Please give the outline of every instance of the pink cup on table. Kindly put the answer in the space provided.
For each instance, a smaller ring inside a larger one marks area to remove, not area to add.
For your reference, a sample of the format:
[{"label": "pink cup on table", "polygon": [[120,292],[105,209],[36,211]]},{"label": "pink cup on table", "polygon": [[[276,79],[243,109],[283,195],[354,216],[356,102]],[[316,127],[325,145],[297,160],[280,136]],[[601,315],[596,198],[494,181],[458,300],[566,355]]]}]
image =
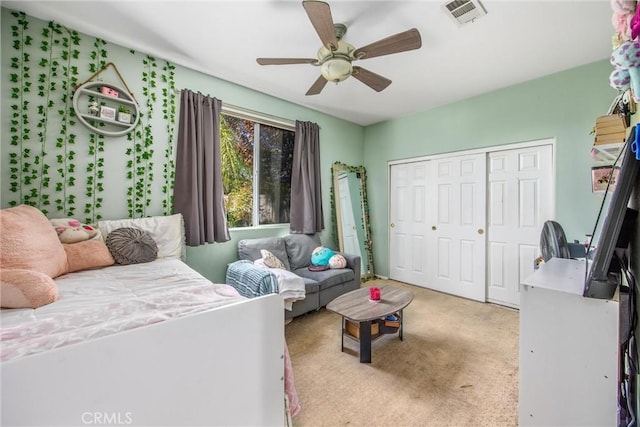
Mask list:
[{"label": "pink cup on table", "polygon": [[370,299],[373,301],[379,301],[381,297],[381,291],[379,287],[371,287],[369,288],[370,294]]}]

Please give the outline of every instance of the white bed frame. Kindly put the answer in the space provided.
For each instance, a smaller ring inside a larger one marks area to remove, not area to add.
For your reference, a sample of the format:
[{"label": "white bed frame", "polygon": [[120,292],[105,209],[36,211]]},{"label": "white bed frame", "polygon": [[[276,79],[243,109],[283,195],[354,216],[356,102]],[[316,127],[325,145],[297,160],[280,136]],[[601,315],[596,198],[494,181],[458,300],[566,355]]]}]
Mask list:
[{"label": "white bed frame", "polygon": [[278,294],[273,294],[228,305],[206,312],[166,321],[152,325],[10,361],[1,364],[1,426],[80,426],[112,425],[177,426],[284,426],[286,420],[284,404],[284,345],[283,300]]}]

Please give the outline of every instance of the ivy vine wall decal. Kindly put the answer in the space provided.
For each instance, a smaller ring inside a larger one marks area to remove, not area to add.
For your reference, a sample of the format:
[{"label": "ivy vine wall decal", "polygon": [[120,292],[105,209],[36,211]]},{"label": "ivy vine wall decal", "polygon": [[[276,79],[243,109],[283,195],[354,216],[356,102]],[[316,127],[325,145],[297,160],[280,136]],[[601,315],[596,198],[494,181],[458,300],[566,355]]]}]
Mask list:
[{"label": "ivy vine wall decal", "polygon": [[[99,209],[102,207],[103,199],[100,194],[104,192],[104,165],[105,135],[91,131],[89,138],[88,151],[89,157],[86,168],[87,175],[85,195],[87,198],[85,205],[84,213],[91,219],[87,222],[94,222],[103,219]],[[96,38],[93,44],[94,49],[90,53],[91,61],[89,65],[89,72],[93,74],[106,66],[107,50],[105,49],[106,41]],[[105,126],[101,122],[99,126]]]},{"label": "ivy vine wall decal", "polygon": [[[10,100],[8,156],[1,160],[9,163],[4,176],[9,178],[3,189],[4,204],[11,206],[26,204],[38,207],[50,218],[73,217],[93,224],[104,217],[104,208],[109,209],[111,218],[136,217],[172,213],[176,113],[175,66],[169,62],[131,51],[133,62],[123,54],[128,50],[97,38],[84,35],[53,22],[45,22],[21,13],[3,9],[2,14],[9,13],[12,49],[9,74]],[[125,61],[128,65],[126,73],[140,105],[140,120],[138,126],[125,137],[110,137],[90,131],[76,119],[72,104],[74,90],[80,79],[104,68],[107,62]],[[162,182],[155,182],[155,176],[162,176]],[[154,114],[155,110],[161,111],[163,115]]]}]

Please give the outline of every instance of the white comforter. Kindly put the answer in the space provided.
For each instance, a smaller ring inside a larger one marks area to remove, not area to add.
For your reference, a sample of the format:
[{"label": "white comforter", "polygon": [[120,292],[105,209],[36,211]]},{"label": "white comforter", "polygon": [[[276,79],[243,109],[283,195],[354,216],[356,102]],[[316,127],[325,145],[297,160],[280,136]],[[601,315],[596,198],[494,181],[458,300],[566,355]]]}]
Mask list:
[{"label": "white comforter", "polygon": [[230,286],[212,283],[180,261],[173,259],[162,259],[150,263],[124,266],[116,266],[73,273],[55,279],[61,297],[56,302],[37,309],[1,309],[1,327],[0,333],[1,355],[0,360],[4,361],[119,332],[177,317],[209,310],[219,306],[245,300]]}]

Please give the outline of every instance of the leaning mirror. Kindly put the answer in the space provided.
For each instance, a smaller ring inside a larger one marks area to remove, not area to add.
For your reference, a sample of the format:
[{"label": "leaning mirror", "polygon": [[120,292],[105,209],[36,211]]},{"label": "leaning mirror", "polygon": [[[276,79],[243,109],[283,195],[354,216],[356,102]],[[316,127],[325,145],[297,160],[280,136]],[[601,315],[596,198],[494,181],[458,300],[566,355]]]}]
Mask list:
[{"label": "leaning mirror", "polygon": [[332,199],[334,234],[337,238],[340,251],[347,253],[360,255],[362,263],[361,268],[362,280],[373,278],[373,260],[366,188],[366,175],[364,166],[348,166],[339,162],[333,164],[332,173],[333,183],[332,187],[333,195]]}]

